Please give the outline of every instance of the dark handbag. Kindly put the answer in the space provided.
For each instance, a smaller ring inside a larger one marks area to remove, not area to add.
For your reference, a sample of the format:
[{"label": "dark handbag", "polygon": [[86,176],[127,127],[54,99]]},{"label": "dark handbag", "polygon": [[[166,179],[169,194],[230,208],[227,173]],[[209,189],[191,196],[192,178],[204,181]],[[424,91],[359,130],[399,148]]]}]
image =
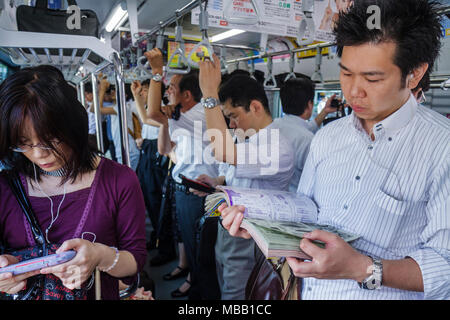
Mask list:
[{"label": "dark handbag", "polygon": [[[4,173],[10,187],[22,210],[30,227],[36,243],[35,246],[13,251],[5,249],[5,253],[15,256],[21,261],[27,260],[38,257],[54,254],[59,247],[57,244],[50,244],[46,239],[38,223],[20,179],[19,175],[13,171],[9,171]],[[62,284],[61,280],[52,274],[46,275],[37,275],[27,279],[27,287],[19,293],[13,295],[0,293],[0,300],[87,300],[87,287],[71,290],[67,288]]]},{"label": "dark handbag", "polygon": [[246,300],[300,300],[301,294],[302,279],[295,277],[288,265],[285,258],[281,258],[274,264],[271,260],[266,258],[257,247],[255,250],[255,260],[256,262],[247,282],[245,293]]},{"label": "dark handbag", "polygon": [[[93,36],[98,38],[99,34],[99,22],[96,13],[91,10],[80,10],[80,29],[68,29],[67,24],[68,20],[71,18],[72,14],[66,12],[66,10],[58,10],[48,9],[48,0],[37,0],[35,7],[24,5],[19,6],[17,9],[17,26],[19,31],[51,33]],[[68,0],[69,6],[77,4],[75,0]]]},{"label": "dark handbag", "polygon": [[215,245],[217,237],[217,233],[219,222],[219,217],[207,217],[204,215],[196,221],[197,227],[196,233],[197,243],[197,266],[196,275],[199,291],[201,294],[197,299],[208,300],[220,300],[221,294],[216,270],[215,249]]}]

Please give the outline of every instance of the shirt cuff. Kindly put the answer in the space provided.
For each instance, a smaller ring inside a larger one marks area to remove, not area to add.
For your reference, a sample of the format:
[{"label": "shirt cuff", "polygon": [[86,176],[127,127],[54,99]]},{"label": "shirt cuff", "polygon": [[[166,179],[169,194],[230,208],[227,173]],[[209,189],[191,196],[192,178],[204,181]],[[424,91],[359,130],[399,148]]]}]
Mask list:
[{"label": "shirt cuff", "polygon": [[448,258],[431,248],[425,248],[415,251],[407,256],[415,260],[421,269],[424,288],[424,299],[433,300],[446,300],[450,299],[450,266],[448,262]]}]

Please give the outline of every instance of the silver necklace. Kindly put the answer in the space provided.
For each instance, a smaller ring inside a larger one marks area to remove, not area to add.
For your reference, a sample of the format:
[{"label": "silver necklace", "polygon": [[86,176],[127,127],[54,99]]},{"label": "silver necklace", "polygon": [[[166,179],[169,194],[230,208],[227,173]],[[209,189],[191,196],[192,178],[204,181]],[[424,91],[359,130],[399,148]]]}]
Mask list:
[{"label": "silver necklace", "polygon": [[57,177],[64,177],[62,176],[66,175],[67,170],[64,167],[57,170],[51,171],[46,171],[42,169],[40,167],[38,168],[40,173],[46,175]]}]

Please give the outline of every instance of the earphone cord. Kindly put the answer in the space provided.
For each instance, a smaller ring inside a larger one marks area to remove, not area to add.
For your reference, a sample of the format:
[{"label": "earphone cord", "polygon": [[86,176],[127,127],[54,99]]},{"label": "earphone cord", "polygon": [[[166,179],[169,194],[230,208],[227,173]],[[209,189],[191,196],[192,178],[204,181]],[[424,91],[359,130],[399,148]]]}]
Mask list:
[{"label": "earphone cord", "polygon": [[63,197],[58,207],[56,217],[54,217],[53,204],[53,202],[50,196],[49,196],[44,192],[37,179],[37,176],[35,164],[33,163],[35,181],[38,186],[41,193],[45,195],[50,201],[51,205],[51,220],[50,224],[46,230],[45,229],[45,234],[47,242],[50,242],[48,238],[48,234],[55,221],[58,219],[60,210],[62,204],[65,199],[66,193],[66,182],[64,185]]}]

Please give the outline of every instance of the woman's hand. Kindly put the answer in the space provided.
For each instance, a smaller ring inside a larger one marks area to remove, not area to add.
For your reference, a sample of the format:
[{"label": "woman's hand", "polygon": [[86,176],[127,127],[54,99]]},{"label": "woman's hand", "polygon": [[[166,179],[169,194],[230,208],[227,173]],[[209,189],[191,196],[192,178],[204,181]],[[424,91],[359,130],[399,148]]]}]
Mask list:
[{"label": "woman's hand", "polygon": [[100,244],[96,244],[86,240],[80,239],[72,239],[64,242],[56,252],[59,253],[69,250],[75,250],[77,253],[73,259],[65,263],[52,267],[41,269],[41,274],[53,274],[61,280],[64,286],[72,290],[76,288],[80,288],[83,283],[88,280],[95,269],[99,264],[101,262],[103,251]]},{"label": "woman's hand", "polygon": [[[36,270],[19,275],[15,276],[10,272],[0,274],[0,291],[9,294],[15,294],[22,290],[26,287],[27,279],[28,278],[39,274],[39,270]],[[11,255],[0,255],[0,268],[6,267],[6,266],[18,263],[19,261],[17,258]]]}]

